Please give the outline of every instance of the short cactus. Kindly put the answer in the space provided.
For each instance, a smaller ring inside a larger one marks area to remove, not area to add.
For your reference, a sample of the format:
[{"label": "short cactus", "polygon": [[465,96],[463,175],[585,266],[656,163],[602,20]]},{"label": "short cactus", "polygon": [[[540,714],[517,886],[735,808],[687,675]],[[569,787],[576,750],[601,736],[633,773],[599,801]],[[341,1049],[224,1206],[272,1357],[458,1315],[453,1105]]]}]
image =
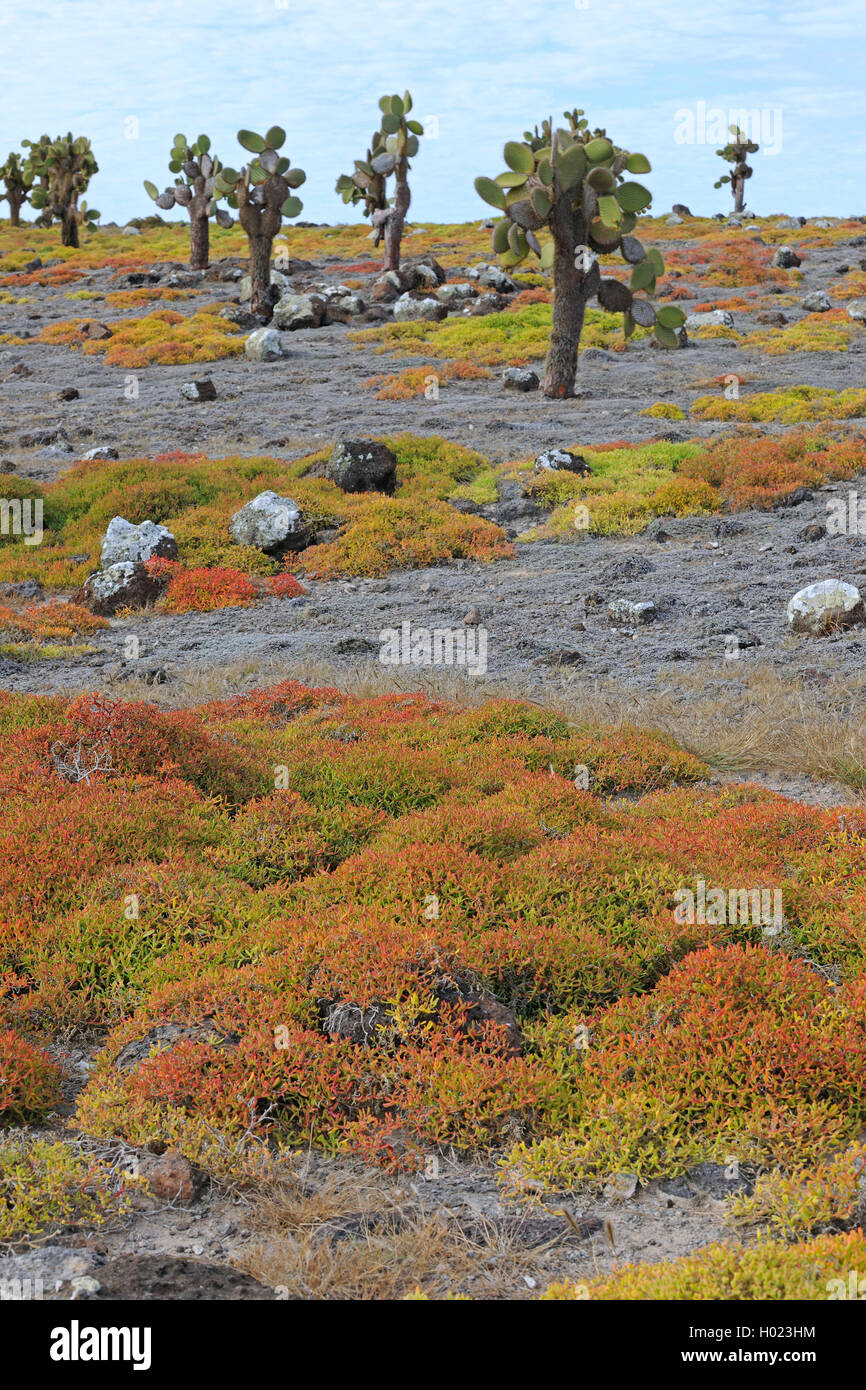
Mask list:
[{"label": "short cactus", "polygon": [[[413,105],[408,91],[401,97],[397,95],[383,96],[379,103],[382,114],[381,129],[374,133],[366,160],[356,160],[353,174],[340,176],[335,187],[346,203],[364,202],[364,215],[370,217],[376,246],[384,239],[384,269],[399,270],[402,234],[411,199],[408,180],[409,160],[417,154],[420,136],[424,134],[422,123],[408,117]],[[386,192],[387,180],[393,173],[395,180],[394,195],[390,203]]]},{"label": "short cactus", "polygon": [[718,188],[730,183],[734,200],[734,213],[741,213],[744,209],[744,199],[745,181],[752,176],[753,170],[746,161],[746,155],[759,151],[759,144],[748,139],[737,125],[730,125],[729,130],[733,138],[725,147],[715,152],[733,166],[731,172],[721,176],[713,187]]},{"label": "short cactus", "polygon": [[0,177],[5,187],[5,193],[0,193],[0,201],[6,200],[9,204],[10,220],[11,226],[16,227],[20,225],[20,209],[27,202],[31,185],[31,178],[25,171],[21,158],[16,152],[10,152],[0,169]]},{"label": "short cactus", "polygon": [[286,132],[275,125],[263,136],[250,131],[240,131],[237,138],[242,147],[255,155],[250,164],[239,169],[221,168],[215,177],[214,194],[216,198],[225,197],[231,207],[238,209],[240,223],[248,237],[250,249],[251,311],[269,318],[272,310],[269,300],[270,270],[273,240],[279,232],[284,218],[295,218],[302,209],[302,202],[291,192],[305,182],[306,174],[302,169],[291,167],[290,160],[278,154],[285,141]]},{"label": "short cactus", "polygon": [[38,177],[40,183],[33,187],[30,198],[33,207],[43,211],[43,220],[49,224],[52,219],[61,220],[61,241],[64,246],[79,247],[79,225],[94,226],[100,213],[84,203],[79,208],[79,197],[87,188],[91,179],[99,170],[88,139],[84,137],[73,138],[71,133],[51,141],[46,135],[35,142],[25,140],[21,142],[32,150],[24,166],[27,174],[33,184]]},{"label": "short cactus", "polygon": [[[531,251],[539,257],[542,268],[554,270],[553,324],[545,371],[543,392],[550,397],[574,396],[578,348],[587,303],[596,296],[603,309],[623,314],[626,337],[638,326],[652,327],[659,343],[675,348],[685,315],[672,305],[657,309],[638,293],[652,294],[665,265],[655,247],[647,251],[632,233],[639,215],[652,201],[648,189],[624,175],[650,172],[647,157],[617,148],[601,129],[591,132],[581,110],[565,113],[570,129],[553,129],[552,119],[525,133],[525,142],[509,141],[503,150],[507,169],[495,179],[477,178],[474,185],[480,196],[503,214],[493,231],[493,246],[506,268],[520,264]],[[618,251],[632,268],[630,286],[601,274],[597,256]],[[543,246],[536,233],[548,229],[552,239]]]},{"label": "short cactus", "polygon": [[167,210],[177,205],[188,209],[190,220],[190,268],[195,269],[206,269],[209,261],[209,218],[213,215],[220,226],[228,229],[234,224],[230,214],[217,206],[218,198],[215,194],[216,178],[223,166],[220,161],[210,154],[210,138],[201,134],[192,146],[181,133],[175,137],[169,163],[170,172],[185,176],[176,178],[174,184],[160,193],[154,184],[145,179],[144,188],[160,209]]}]

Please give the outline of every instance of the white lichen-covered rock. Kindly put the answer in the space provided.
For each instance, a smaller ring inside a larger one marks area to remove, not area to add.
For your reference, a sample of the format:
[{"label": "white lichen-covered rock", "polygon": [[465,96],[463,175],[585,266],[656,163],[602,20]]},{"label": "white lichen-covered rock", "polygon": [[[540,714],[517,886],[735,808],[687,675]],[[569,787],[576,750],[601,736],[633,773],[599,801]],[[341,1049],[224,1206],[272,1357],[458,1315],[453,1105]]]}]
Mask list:
[{"label": "white lichen-covered rock", "polygon": [[447,306],[441,303],[435,298],[427,297],[415,300],[409,293],[404,293],[393,304],[393,318],[398,321],[419,320],[439,321],[447,314]]},{"label": "white lichen-covered rock", "polygon": [[855,586],[838,579],[825,579],[803,588],[792,597],[787,606],[788,624],[793,631],[818,636],[855,625],[866,625],[866,612],[860,592]]},{"label": "white lichen-covered rock", "polygon": [[270,554],[279,554],[304,549],[309,542],[309,528],[296,502],[271,490],[259,494],[233,515],[230,525],[231,534],[238,544],[256,548]]},{"label": "white lichen-covered rock", "polygon": [[124,562],[139,563],[157,557],[174,560],[179,553],[174,535],[164,526],[148,519],[137,525],[120,516],[115,516],[110,522],[102,541],[101,552],[101,562],[103,570]]},{"label": "white lichen-covered rock", "polygon": [[612,621],[624,627],[634,627],[651,622],[657,617],[657,610],[654,601],[633,601],[625,599],[618,599],[608,603],[608,613]]},{"label": "white lichen-covered rock", "polygon": [[281,296],[274,309],[272,320],[274,327],[288,331],[295,331],[299,329],[319,327],[323,323],[326,308],[325,301],[317,294],[299,294],[289,293]]},{"label": "white lichen-covered rock", "polygon": [[480,284],[499,293],[513,293],[517,287],[512,279],[497,266],[484,263],[473,268],[468,272],[470,279],[477,279]]},{"label": "white lichen-covered rock", "polygon": [[696,330],[709,327],[720,326],[731,328],[735,325],[732,314],[726,310],[713,310],[690,314],[685,321],[685,329],[690,330]]},{"label": "white lichen-covered rock", "polygon": [[786,269],[799,267],[801,263],[801,258],[790,246],[779,246],[775,252],[771,261],[771,266]]},{"label": "white lichen-covered rock", "polygon": [[552,448],[544,451],[537,456],[534,462],[534,472],[541,473],[552,471],[570,471],[585,476],[591,474],[590,466],[584,457],[567,450]]},{"label": "white lichen-covered rock", "polygon": [[82,588],[74,597],[74,601],[81,604],[100,616],[110,617],[123,608],[140,608],[155,601],[160,595],[164,587],[164,580],[151,576],[143,563],[125,561],[108,566],[88,577]]},{"label": "white lichen-covered rock", "polygon": [[438,290],[438,297],[441,302],[448,304],[452,304],[457,302],[474,298],[477,294],[476,287],[468,282],[450,282],[441,286]]},{"label": "white lichen-covered rock", "polygon": [[801,307],[808,312],[817,312],[822,313],[831,310],[831,301],[824,291],[818,290],[806,295],[801,302]]},{"label": "white lichen-covered rock", "polygon": [[112,446],[97,446],[85,452],[82,457],[86,461],[115,461],[119,459],[119,454],[116,448]]},{"label": "white lichen-covered rock", "polygon": [[260,327],[251,332],[245,340],[244,351],[246,357],[252,361],[266,362],[277,360],[286,355],[282,335],[275,329],[271,327]]},{"label": "white lichen-covered rock", "polygon": [[850,301],[847,307],[847,313],[849,317],[858,322],[866,322],[866,299],[861,298]]}]

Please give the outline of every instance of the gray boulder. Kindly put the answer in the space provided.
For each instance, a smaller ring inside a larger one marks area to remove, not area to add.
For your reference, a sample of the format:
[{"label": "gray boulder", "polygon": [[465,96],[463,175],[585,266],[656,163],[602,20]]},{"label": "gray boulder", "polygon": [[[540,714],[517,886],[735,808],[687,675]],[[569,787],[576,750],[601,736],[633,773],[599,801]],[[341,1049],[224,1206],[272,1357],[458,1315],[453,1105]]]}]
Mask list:
[{"label": "gray boulder", "polygon": [[[287,275],[271,267],[270,278],[270,284],[275,287],[281,292],[290,292],[292,287]],[[239,293],[241,302],[251,300],[251,278],[248,274],[242,276],[239,283]]]},{"label": "gray boulder", "polygon": [[282,335],[275,329],[271,327],[259,327],[249,334],[245,341],[244,352],[247,358],[254,361],[265,362],[276,360],[287,355],[283,345]]},{"label": "gray boulder", "polygon": [[858,322],[866,322],[866,299],[860,298],[851,301],[847,307],[847,313],[849,317]]},{"label": "gray boulder", "polygon": [[115,461],[119,459],[119,454],[116,448],[109,446],[98,446],[87,451],[82,455],[84,461]]},{"label": "gray boulder", "polygon": [[231,536],[238,544],[257,548],[268,554],[281,555],[287,552],[303,550],[310,541],[309,529],[296,502],[271,490],[266,490],[258,495],[233,515],[230,525]]},{"label": "gray boulder", "polygon": [[441,286],[438,290],[438,298],[442,303],[450,304],[474,298],[477,294],[475,286],[467,282],[451,282]]},{"label": "gray boulder", "polygon": [[325,302],[317,293],[308,295],[289,293],[281,296],[274,309],[272,319],[273,327],[287,331],[295,331],[299,329],[320,327],[325,318],[326,308]]},{"label": "gray boulder", "polygon": [[540,382],[536,373],[528,369],[519,367],[510,367],[505,369],[502,376],[503,388],[525,392],[535,391],[539,388]]},{"label": "gray boulder", "polygon": [[390,449],[379,441],[368,439],[342,439],[336,443],[326,468],[326,476],[344,491],[353,493],[374,491],[392,494],[396,484],[396,458]]},{"label": "gray boulder", "polygon": [[122,563],[142,563],[155,556],[172,560],[177,559],[178,549],[175,537],[165,526],[146,520],[136,526],[121,516],[115,516],[110,522],[102,541],[101,552],[101,562],[103,570]]},{"label": "gray boulder", "polygon": [[792,631],[817,636],[821,636],[843,628],[866,625],[866,613],[860,592],[855,586],[836,579],[826,579],[812,584],[800,590],[792,597],[787,606],[787,620]]},{"label": "gray boulder", "polygon": [[475,267],[468,272],[471,279],[477,278],[480,285],[500,293],[514,293],[517,287],[513,280],[502,270],[496,266],[488,264]]},{"label": "gray boulder", "polygon": [[652,601],[633,601],[625,599],[612,600],[608,605],[608,614],[612,621],[624,627],[635,627],[654,621],[657,616],[656,604]]},{"label": "gray boulder", "polygon": [[825,291],[819,290],[810,293],[805,296],[801,302],[801,307],[808,312],[817,312],[822,313],[831,309],[831,302]]},{"label": "gray boulder", "polygon": [[143,563],[125,561],[110,566],[89,576],[82,588],[73,597],[73,601],[87,608],[99,616],[112,617],[120,608],[141,608],[155,601],[161,594],[165,581],[151,576]]},{"label": "gray boulder", "polygon": [[780,246],[773,255],[771,262],[771,266],[786,269],[799,267],[801,263],[801,259],[797,253],[789,246]]},{"label": "gray boulder", "polygon": [[536,457],[534,464],[534,470],[537,474],[549,471],[568,471],[584,476],[590,475],[592,470],[583,456],[577,455],[570,451],[553,448],[544,451]]},{"label": "gray boulder", "polygon": [[420,320],[429,321],[439,321],[447,315],[447,305],[440,303],[438,299],[430,297],[415,300],[408,292],[403,294],[393,303],[393,318],[398,321]]},{"label": "gray boulder", "polygon": [[734,320],[732,314],[726,310],[713,310],[689,314],[685,321],[685,329],[694,330],[715,326],[734,327]]}]

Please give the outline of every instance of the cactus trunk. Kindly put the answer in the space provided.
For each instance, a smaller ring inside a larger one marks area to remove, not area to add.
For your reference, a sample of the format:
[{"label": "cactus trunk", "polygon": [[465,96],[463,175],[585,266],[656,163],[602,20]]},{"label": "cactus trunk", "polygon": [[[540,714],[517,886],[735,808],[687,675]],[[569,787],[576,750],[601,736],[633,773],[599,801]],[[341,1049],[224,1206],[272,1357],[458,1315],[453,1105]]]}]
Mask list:
[{"label": "cactus trunk", "polygon": [[264,315],[270,318],[272,309],[268,292],[270,285],[270,269],[272,242],[273,237],[258,235],[249,237],[250,253],[251,299],[251,313]]},{"label": "cactus trunk", "polygon": [[583,275],[575,266],[575,250],[578,240],[575,214],[569,196],[559,192],[555,202],[550,225],[554,243],[554,257],[553,266],[554,292],[551,335],[545,366],[543,393],[550,398],[569,398],[574,396],[579,342],[584,320],[586,298],[583,292]]},{"label": "cactus trunk", "polygon": [[74,204],[65,206],[62,213],[61,242],[64,247],[79,248],[79,240],[77,210]]},{"label": "cactus trunk", "polygon": [[398,271],[400,267],[400,254],[402,237],[405,220],[411,201],[411,195],[407,177],[408,163],[405,157],[397,161],[394,205],[389,214],[384,227],[384,270]]},{"label": "cactus trunk", "polygon": [[743,178],[735,173],[732,180],[734,199],[734,212],[739,213],[743,211],[744,207],[744,196],[745,182]]},{"label": "cactus trunk", "polygon": [[8,190],[7,196],[9,204],[10,214],[10,223],[11,227],[18,227],[20,224],[20,210],[25,198],[23,191],[20,192],[13,187]]},{"label": "cactus trunk", "polygon": [[203,216],[193,217],[190,226],[190,266],[192,270],[207,269],[209,262],[209,222],[206,214]]}]

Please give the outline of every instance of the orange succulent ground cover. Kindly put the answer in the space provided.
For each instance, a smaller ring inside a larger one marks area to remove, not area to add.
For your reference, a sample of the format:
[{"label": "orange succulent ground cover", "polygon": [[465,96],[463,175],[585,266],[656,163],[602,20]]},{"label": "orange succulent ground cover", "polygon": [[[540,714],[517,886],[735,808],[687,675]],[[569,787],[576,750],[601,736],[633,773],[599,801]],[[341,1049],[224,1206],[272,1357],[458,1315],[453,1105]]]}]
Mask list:
[{"label": "orange succulent ground cover", "polygon": [[[89,1134],[171,1143],[210,1168],[251,1161],[269,1145],[312,1143],[408,1168],[438,1148],[499,1154],[507,1187],[521,1197],[630,1170],[643,1180],[709,1159],[796,1170],[855,1141],[866,1118],[866,812],[809,808],[752,786],[707,787],[707,768],[665,738],[634,730],[582,727],[530,704],[498,699],[468,710],[418,695],[360,698],[290,683],[181,712],[87,695],[74,699],[1,695],[0,842],[6,883],[0,925],[0,1046],[5,1118],[38,1122],[57,1102],[60,1073],[44,1048],[60,1030],[93,1029],[104,1043],[72,1122]],[[763,919],[679,920],[676,893],[701,881],[718,888],[778,891],[784,911],[771,932]]]}]

